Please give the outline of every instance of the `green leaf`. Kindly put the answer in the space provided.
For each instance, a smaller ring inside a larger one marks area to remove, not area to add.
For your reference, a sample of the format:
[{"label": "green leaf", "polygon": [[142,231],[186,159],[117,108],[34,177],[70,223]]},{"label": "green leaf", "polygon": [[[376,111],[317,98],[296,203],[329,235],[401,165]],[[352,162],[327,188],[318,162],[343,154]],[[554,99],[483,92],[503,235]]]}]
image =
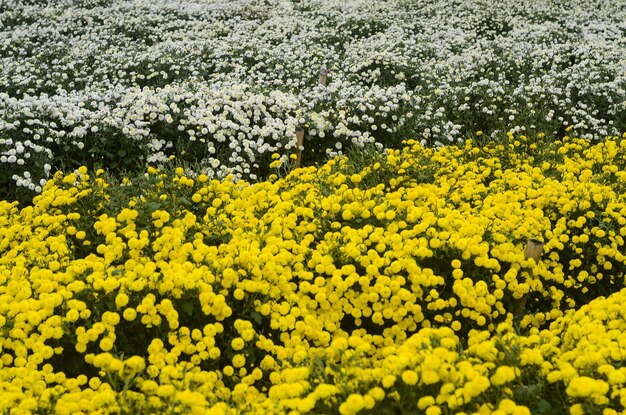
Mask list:
[{"label": "green leaf", "polygon": [[547,401],[543,399],[540,399],[537,404],[537,413],[540,414],[547,414],[551,413],[552,409],[552,405]]},{"label": "green leaf", "polygon": [[194,308],[192,303],[188,301],[187,301],[183,303],[183,310],[186,314],[190,316],[194,314],[193,313]]},{"label": "green leaf", "polygon": [[251,311],[251,316],[252,320],[258,324],[261,324],[263,320],[263,316],[258,312],[257,311],[253,311],[252,313]]},{"label": "green leaf", "polygon": [[148,205],[148,209],[152,212],[153,212],[160,209],[161,208],[161,204],[158,202],[150,202]]}]

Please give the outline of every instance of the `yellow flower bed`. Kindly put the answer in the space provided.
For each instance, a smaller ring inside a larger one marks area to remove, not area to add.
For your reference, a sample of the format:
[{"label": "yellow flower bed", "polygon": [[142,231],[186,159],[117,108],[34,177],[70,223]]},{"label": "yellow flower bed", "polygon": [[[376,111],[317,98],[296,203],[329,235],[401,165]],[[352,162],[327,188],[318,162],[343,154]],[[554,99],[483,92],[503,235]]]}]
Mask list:
[{"label": "yellow flower bed", "polygon": [[[626,231],[626,138],[594,144],[573,138],[543,145],[511,135],[506,143],[481,148],[469,142],[462,148],[425,149],[412,142],[365,167],[345,158],[260,183],[210,181],[204,176],[186,175],[183,168],[169,174],[150,168],[145,176],[115,186],[83,168],[67,176],[57,175],[28,208],[0,201],[0,409],[8,413],[386,413],[437,414],[622,413],[626,405],[626,308],[624,238]],[[543,255],[537,263],[524,255],[528,238],[544,242]]]}]

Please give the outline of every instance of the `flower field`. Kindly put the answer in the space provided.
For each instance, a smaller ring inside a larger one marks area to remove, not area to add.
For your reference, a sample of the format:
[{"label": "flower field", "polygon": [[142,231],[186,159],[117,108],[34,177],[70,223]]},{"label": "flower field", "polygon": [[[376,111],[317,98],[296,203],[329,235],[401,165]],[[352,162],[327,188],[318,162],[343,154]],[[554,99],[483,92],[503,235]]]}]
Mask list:
[{"label": "flower field", "polygon": [[[305,130],[303,162],[311,164],[350,148],[374,143],[387,148],[399,148],[403,139],[415,139],[429,145],[458,144],[478,130],[497,138],[510,130],[520,133],[563,137],[570,126],[582,137],[601,138],[626,132],[625,11],[620,1],[502,0],[496,8],[488,2],[457,0],[238,0],[182,0],[61,0],[47,3],[28,0],[2,0],[0,12],[0,197],[26,201],[39,191],[55,171],[94,165],[120,171],[143,171],[145,164],[163,164],[174,154],[180,162],[198,163],[209,177],[223,178],[229,174],[252,181],[265,178],[271,155],[278,153],[284,162],[297,144],[293,131],[300,125]],[[324,87],[319,84],[320,70],[329,70]]]},{"label": "flower field", "polygon": [[62,0],[58,1],[6,0],[0,2],[0,414],[373,414],[626,415],[626,35],[626,10],[620,2],[505,0],[496,5],[470,0],[194,0]]},{"label": "flower field", "polygon": [[[624,239],[626,235],[626,139],[613,138],[597,143],[569,138],[540,146],[527,138],[510,135],[505,143],[478,147],[472,143],[435,150],[407,141],[405,149],[370,155],[373,164],[362,164],[345,157],[256,184],[191,177],[181,168],[171,171],[150,169],[134,183],[114,186],[101,170],[91,175],[84,167],[68,175],[56,174],[29,208],[2,201],[0,221],[0,407],[11,413],[380,413],[621,414],[626,406],[626,307]],[[524,254],[528,237],[544,241],[543,256],[536,262]]]}]

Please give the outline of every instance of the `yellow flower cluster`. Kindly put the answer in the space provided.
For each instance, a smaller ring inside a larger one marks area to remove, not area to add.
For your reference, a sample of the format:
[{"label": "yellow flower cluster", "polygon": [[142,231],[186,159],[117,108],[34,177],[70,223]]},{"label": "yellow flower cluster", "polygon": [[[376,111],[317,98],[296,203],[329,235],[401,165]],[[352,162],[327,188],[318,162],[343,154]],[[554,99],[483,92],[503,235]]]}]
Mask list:
[{"label": "yellow flower cluster", "polygon": [[[576,414],[599,408],[610,415],[626,408],[624,275],[626,257],[622,254],[626,232],[626,140],[611,139],[595,144],[569,138],[540,147],[527,138],[510,136],[505,143],[481,148],[469,142],[462,148],[427,149],[413,142],[370,165],[360,167],[344,157],[317,168],[298,169],[284,178],[260,183],[209,180],[206,176],[150,169],[137,188],[112,186],[98,171],[93,178],[85,169],[52,179],[30,207],[0,202],[0,409],[17,413],[327,413],[354,414],[389,406],[406,413],[445,414],[481,413],[520,414],[562,409]],[[529,239],[543,241],[543,255],[536,261],[524,253]]]}]

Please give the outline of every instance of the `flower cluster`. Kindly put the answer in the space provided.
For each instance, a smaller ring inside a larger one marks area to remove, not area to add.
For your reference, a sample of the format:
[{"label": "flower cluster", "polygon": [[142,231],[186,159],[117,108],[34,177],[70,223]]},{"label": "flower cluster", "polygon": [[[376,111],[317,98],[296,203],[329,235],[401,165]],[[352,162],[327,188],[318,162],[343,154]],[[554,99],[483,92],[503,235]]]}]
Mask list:
[{"label": "flower cluster", "polygon": [[[299,126],[305,129],[305,164],[324,160],[325,155],[341,154],[346,148],[375,142],[384,147],[400,147],[399,137],[411,138],[437,145],[462,142],[467,135],[479,130],[488,135],[528,129],[527,133],[542,131],[562,137],[567,126],[595,138],[623,131],[626,121],[623,33],[624,11],[617,2],[596,3],[578,0],[569,3],[504,1],[495,8],[475,1],[373,2],[358,0],[328,2],[261,0],[245,2],[217,1],[201,5],[196,1],[64,2],[47,5],[19,0],[5,0],[0,8],[0,60],[0,155],[1,189],[13,199],[19,191],[37,193],[55,170],[83,165],[104,166],[120,171],[143,170],[147,164],[164,163],[174,154],[180,160],[195,163],[212,178],[232,174],[250,181],[264,176],[270,155],[276,152],[287,158],[297,144],[293,131]],[[318,81],[322,69],[329,70],[324,86]]]},{"label": "flower cluster", "polygon": [[[402,150],[389,150],[372,164],[361,165],[346,157],[334,158],[323,166],[298,169],[285,177],[254,184],[187,174],[183,168],[169,171],[153,168],[116,186],[101,172],[82,167],[69,175],[56,174],[27,208],[0,201],[0,409],[29,413],[207,413],[364,413],[386,407],[402,413],[600,413],[613,414],[626,409],[623,344],[626,259],[622,253],[626,231],[626,139],[613,138],[599,143],[569,138],[539,146],[536,140],[510,134],[504,143],[480,147],[467,140],[463,147],[426,148],[410,140]],[[543,242],[543,255],[534,257],[525,254],[529,238]]]}]

